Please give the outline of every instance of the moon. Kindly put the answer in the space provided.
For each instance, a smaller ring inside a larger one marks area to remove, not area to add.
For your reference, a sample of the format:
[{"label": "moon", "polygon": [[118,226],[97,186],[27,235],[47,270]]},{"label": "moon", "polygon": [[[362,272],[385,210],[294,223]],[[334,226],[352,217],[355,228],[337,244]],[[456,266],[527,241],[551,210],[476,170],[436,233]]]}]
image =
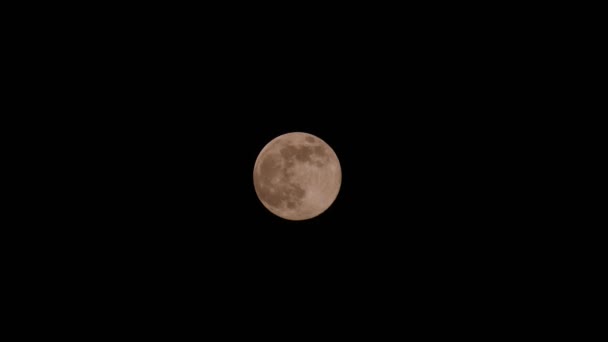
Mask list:
[{"label": "moon", "polygon": [[331,147],[321,139],[311,134],[300,132],[293,132],[278,136],[265,145],[259,154],[254,165],[253,180],[256,193],[260,201],[270,212],[284,219],[295,221],[311,219],[323,213],[333,204],[340,190],[342,178],[341,168],[337,155]]}]

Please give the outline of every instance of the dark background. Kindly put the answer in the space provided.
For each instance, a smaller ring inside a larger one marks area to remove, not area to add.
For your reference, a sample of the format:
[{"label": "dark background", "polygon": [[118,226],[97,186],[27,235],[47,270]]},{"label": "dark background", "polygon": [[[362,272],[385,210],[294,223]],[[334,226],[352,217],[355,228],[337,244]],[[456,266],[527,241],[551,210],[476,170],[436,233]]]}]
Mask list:
[{"label": "dark background", "polygon": [[[31,100],[57,114],[34,120],[31,125],[45,132],[49,143],[37,147],[45,173],[37,179],[43,190],[36,200],[48,209],[36,216],[56,227],[40,233],[40,242],[50,241],[51,255],[64,255],[63,261],[49,261],[57,271],[77,272],[81,286],[100,287],[104,299],[127,298],[137,305],[173,305],[174,301],[200,304],[212,297],[254,309],[276,299],[278,311],[284,305],[336,307],[347,310],[405,300],[428,314],[436,305],[454,311],[466,301],[486,305],[484,298],[510,282],[511,264],[527,246],[529,232],[523,228],[523,213],[533,210],[534,192],[523,195],[519,179],[529,170],[512,159],[536,157],[518,154],[534,125],[521,115],[535,77],[521,78],[521,54],[509,48],[509,39],[500,25],[491,26],[493,15],[466,21],[446,10],[431,10],[391,16],[335,14],[313,21],[286,16],[270,21],[244,13],[211,19],[181,10],[177,16],[118,11],[110,19],[83,16],[65,25],[65,30],[39,31],[39,53],[31,55],[35,85],[49,95]],[[254,162],[261,148],[278,135],[295,131],[309,132],[325,140],[339,156],[343,175],[341,190],[334,204],[323,214],[309,221],[291,222],[274,216],[257,200],[252,180]],[[161,292],[152,303],[146,299]],[[501,301],[512,295],[501,292]]]},{"label": "dark background", "polygon": [[[101,191],[97,201],[103,204],[100,218],[133,225],[133,239],[144,231],[154,231],[174,241],[218,239],[220,244],[232,241],[232,234],[247,236],[247,249],[256,242],[280,247],[283,233],[293,247],[326,241],[332,250],[340,238],[353,238],[358,243],[396,243],[406,234],[436,244],[435,233],[453,242],[482,225],[505,187],[504,169],[509,168],[498,157],[509,142],[501,140],[508,134],[510,102],[505,98],[504,63],[476,57],[492,48],[481,39],[471,42],[459,37],[449,38],[450,30],[418,32],[381,30],[299,30],[224,28],[220,34],[201,28],[191,31],[180,26],[142,32],[136,28],[119,31],[103,45],[89,37],[91,51],[80,47],[74,77],[68,80],[73,110],[88,113],[64,124],[85,142],[81,155],[94,164],[86,169],[95,179],[94,189]],[[270,215],[258,201],[253,190],[252,169],[258,151],[275,136],[292,131],[305,131],[321,137],[335,149],[343,166],[343,186],[334,206],[326,214],[307,222],[287,222]]]}]

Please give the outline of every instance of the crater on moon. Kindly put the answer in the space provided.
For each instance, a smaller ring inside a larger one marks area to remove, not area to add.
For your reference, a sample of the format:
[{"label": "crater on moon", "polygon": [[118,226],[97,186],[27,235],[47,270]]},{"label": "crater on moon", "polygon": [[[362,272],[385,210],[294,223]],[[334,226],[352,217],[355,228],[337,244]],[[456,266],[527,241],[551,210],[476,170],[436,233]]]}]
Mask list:
[{"label": "crater on moon", "polygon": [[327,210],[337,197],[341,184],[341,171],[338,159],[334,151],[322,140],[307,133],[297,132],[282,135],[274,139],[265,146],[259,154],[254,167],[254,186],[259,199],[266,208],[278,216],[291,220],[302,220],[312,218]]}]

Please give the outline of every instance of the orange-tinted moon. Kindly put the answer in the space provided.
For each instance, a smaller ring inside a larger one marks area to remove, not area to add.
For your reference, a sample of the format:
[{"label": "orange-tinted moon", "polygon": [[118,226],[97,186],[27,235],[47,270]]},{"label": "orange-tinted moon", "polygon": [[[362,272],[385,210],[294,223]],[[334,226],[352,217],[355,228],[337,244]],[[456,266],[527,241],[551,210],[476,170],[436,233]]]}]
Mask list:
[{"label": "orange-tinted moon", "polygon": [[272,213],[287,220],[304,220],[313,218],[323,213],[333,204],[340,190],[342,178],[340,163],[334,150],[323,140],[311,134],[300,132],[294,132],[281,135],[269,142],[260,152],[255,162],[253,176],[255,191],[262,204]]}]

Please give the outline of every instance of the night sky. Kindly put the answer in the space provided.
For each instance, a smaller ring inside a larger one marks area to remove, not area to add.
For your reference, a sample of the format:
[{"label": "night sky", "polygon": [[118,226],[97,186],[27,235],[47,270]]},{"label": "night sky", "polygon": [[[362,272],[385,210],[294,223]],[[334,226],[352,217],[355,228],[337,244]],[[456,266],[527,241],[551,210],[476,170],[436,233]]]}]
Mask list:
[{"label": "night sky", "polygon": [[[150,239],[155,244],[171,243],[177,251],[182,243],[194,247],[200,242],[255,254],[256,248],[282,248],[295,251],[317,245],[321,252],[373,250],[380,253],[398,250],[401,244],[453,251],[453,240],[467,245],[469,237],[497,222],[501,217],[488,218],[493,211],[502,211],[493,202],[509,180],[496,174],[508,167],[495,158],[505,146],[507,103],[487,79],[505,72],[475,58],[475,44],[457,43],[445,33],[374,34],[361,28],[352,32],[337,28],[329,33],[300,30],[285,32],[267,27],[254,31],[225,29],[221,35],[210,34],[193,45],[194,32],[171,36],[145,35],[140,39],[125,35],[89,62],[82,62],[88,73],[77,73],[78,80],[96,79],[94,90],[76,86],[74,109],[88,112],[75,120],[80,128],[71,132],[85,143],[75,145],[83,159],[74,173],[85,181],[77,193],[95,200],[96,205],[84,206],[85,222],[111,225],[117,237],[124,233],[127,240]],[[256,156],[265,144],[278,135],[295,131],[308,132],[323,139],[335,150],[342,164],[343,180],[340,194],[328,211],[316,218],[305,222],[288,222],[272,215],[257,201],[251,177]],[[445,39],[446,44],[430,44],[429,36]]]},{"label": "night sky", "polygon": [[[69,76],[60,68],[50,68],[48,80],[69,78],[59,96],[49,96],[45,105],[79,115],[50,117],[38,122],[42,130],[48,122],[61,128],[51,133],[56,144],[39,146],[42,155],[51,156],[44,164],[46,192],[40,203],[54,203],[44,218],[61,228],[43,234],[60,242],[72,257],[82,260],[84,270],[106,270],[108,279],[127,279],[134,284],[157,282],[184,294],[183,301],[204,287],[231,292],[231,298],[261,305],[260,298],[281,293],[305,301],[327,296],[348,307],[357,293],[365,293],[369,306],[373,297],[390,302],[406,285],[413,301],[462,299],[445,291],[470,292],[469,284],[498,277],[494,271],[509,258],[509,243],[522,237],[520,212],[534,209],[521,203],[518,178],[527,171],[511,162],[522,138],[512,130],[519,108],[508,80],[516,77],[516,67],[497,58],[496,34],[491,37],[474,28],[433,25],[411,13],[408,20],[377,20],[368,22],[351,17],[352,24],[300,25],[285,30],[289,17],[280,25],[214,25],[199,18],[170,20],[171,25],[140,25],[111,32],[88,33],[78,46],[79,57],[61,61],[74,71]],[[272,214],[258,201],[253,184],[253,167],[258,154],[269,140],[288,132],[308,132],[326,141],[338,155],[342,170],[341,190],[332,206],[325,213],[306,221],[287,221]]]}]

